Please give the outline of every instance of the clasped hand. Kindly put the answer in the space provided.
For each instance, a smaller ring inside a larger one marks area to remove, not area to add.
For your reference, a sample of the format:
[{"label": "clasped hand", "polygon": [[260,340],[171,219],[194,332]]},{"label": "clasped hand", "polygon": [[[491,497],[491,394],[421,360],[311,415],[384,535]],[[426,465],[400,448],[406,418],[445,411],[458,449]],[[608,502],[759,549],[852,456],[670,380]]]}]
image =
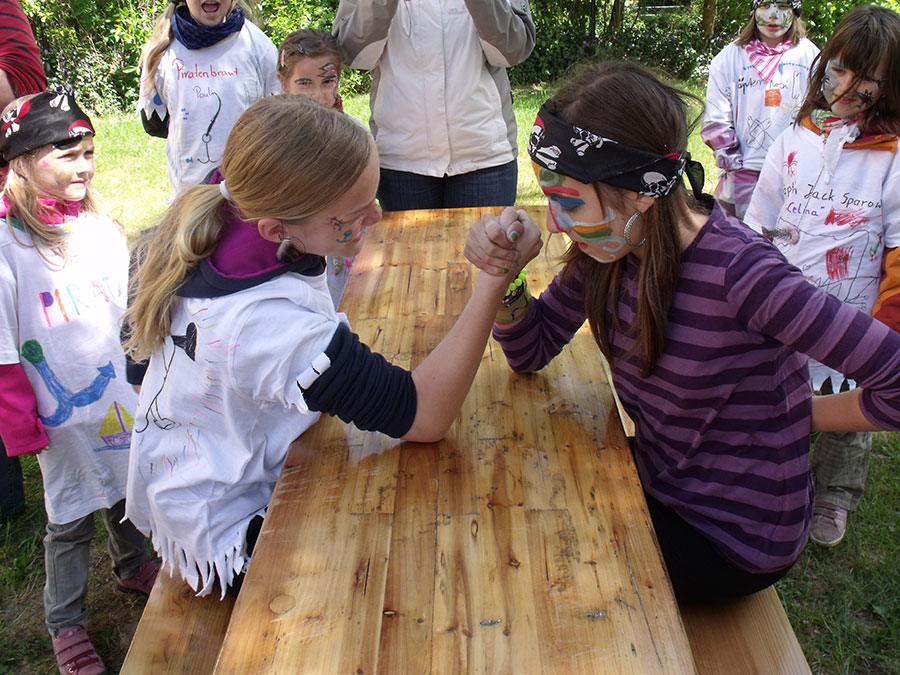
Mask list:
[{"label": "clasped hand", "polygon": [[543,244],[540,229],[524,210],[506,207],[499,217],[489,214],[483,214],[481,219],[470,227],[464,250],[465,257],[480,270],[495,276],[514,276],[540,252]]}]

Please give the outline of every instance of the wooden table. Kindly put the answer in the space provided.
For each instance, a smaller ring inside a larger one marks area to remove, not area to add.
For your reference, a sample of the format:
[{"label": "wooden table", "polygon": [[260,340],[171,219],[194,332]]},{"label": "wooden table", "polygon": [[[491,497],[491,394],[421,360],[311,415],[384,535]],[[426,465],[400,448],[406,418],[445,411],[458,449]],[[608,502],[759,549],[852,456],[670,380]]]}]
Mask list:
[{"label": "wooden table", "polygon": [[[691,652],[661,560],[602,360],[586,326],[564,352],[538,374],[514,375],[496,343],[488,344],[477,378],[457,420],[442,443],[404,443],[325,417],[291,446],[218,661],[217,673],[590,673],[694,673]],[[481,209],[392,213],[373,229],[354,266],[341,307],[362,339],[397,365],[415,368],[448,330],[470,295],[477,273],[461,254],[468,225],[479,217]],[[557,270],[543,253],[529,265],[529,280],[540,290]],[[544,211],[535,208],[532,215],[542,224]]]}]

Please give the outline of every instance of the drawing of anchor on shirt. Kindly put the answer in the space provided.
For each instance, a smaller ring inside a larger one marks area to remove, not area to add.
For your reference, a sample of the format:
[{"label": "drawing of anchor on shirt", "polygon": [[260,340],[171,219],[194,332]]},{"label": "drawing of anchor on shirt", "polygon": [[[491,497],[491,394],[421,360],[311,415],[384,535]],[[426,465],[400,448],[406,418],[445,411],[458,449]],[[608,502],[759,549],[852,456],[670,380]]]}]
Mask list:
[{"label": "drawing of anchor on shirt", "polygon": [[57,408],[50,416],[39,415],[40,420],[45,426],[56,427],[67,421],[72,415],[75,408],[87,406],[100,399],[103,395],[110,380],[116,377],[114,367],[111,361],[97,368],[99,372],[92,382],[79,391],[73,392],[68,389],[60,382],[50,366],[45,359],[42,347],[37,340],[31,339],[23,343],[21,351],[24,358],[34,366],[50,393],[57,402]]},{"label": "drawing of anchor on shirt", "polygon": [[206,157],[197,157],[196,161],[201,164],[218,164],[221,160],[221,158],[214,160],[211,157],[209,146],[212,139],[212,131],[222,108],[222,103],[221,98],[217,92],[211,92],[209,93],[217,99],[217,107],[204,134],[202,135],[201,140],[204,145]]}]

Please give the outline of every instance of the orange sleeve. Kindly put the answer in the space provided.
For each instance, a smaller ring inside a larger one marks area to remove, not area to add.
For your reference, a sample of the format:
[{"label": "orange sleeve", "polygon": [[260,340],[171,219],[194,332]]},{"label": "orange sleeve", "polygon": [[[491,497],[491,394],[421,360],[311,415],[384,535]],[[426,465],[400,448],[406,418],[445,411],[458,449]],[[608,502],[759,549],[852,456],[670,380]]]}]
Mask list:
[{"label": "orange sleeve", "polygon": [[900,332],[900,247],[885,250],[882,273],[878,297],[873,308],[873,316],[896,331]]}]

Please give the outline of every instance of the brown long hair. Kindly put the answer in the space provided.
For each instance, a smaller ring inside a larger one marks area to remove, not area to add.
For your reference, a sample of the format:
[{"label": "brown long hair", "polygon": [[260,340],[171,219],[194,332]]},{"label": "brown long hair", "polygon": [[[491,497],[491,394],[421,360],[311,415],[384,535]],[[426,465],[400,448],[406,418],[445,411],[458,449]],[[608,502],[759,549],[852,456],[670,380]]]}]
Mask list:
[{"label": "brown long hair", "polygon": [[[369,161],[373,146],[366,130],[347,116],[304,97],[281,94],[260,99],[243,113],[229,134],[221,167],[232,201],[245,220],[254,221],[267,217],[291,221],[300,220],[316,213],[341,196],[354,185]],[[212,254],[222,234],[227,215],[224,211],[225,199],[217,185],[202,185],[190,189],[175,201],[139,251],[140,268],[130,287],[135,301],[124,318],[132,331],[125,349],[138,360],[144,360],[157,350],[169,332],[171,303],[178,289],[202,260]]]},{"label": "brown long hair", "polygon": [[[648,69],[635,63],[607,62],[582,67],[562,88],[554,98],[559,116],[568,122],[628,145],[660,154],[685,152],[690,132],[702,112],[702,103],[697,97],[665,84]],[[652,372],[665,344],[668,315],[680,274],[681,243],[678,224],[686,207],[699,212],[704,209],[682,186],[666,196],[658,199],[642,216],[646,242],[638,276],[638,305],[635,320],[636,350],[642,358],[645,377]],[[612,359],[610,335],[620,327],[617,312],[622,275],[626,258],[610,263],[596,262],[573,244],[566,253],[564,274],[571,274],[576,263],[583,265],[585,308],[594,338],[608,361]],[[602,203],[614,205],[621,202],[624,190],[601,183],[595,185]],[[697,115],[689,126],[685,113],[691,105],[697,106]]]},{"label": "brown long hair", "polygon": [[900,133],[900,15],[889,9],[873,5],[859,5],[846,14],[814,62],[806,99],[798,111],[795,123],[799,123],[815,109],[829,110],[830,106],[821,90],[829,60],[839,58],[845,67],[854,71],[857,76],[850,86],[855,86],[859,79],[870,79],[881,70],[885,81],[876,104],[864,112],[859,124],[860,130],[867,133],[874,132]]}]

